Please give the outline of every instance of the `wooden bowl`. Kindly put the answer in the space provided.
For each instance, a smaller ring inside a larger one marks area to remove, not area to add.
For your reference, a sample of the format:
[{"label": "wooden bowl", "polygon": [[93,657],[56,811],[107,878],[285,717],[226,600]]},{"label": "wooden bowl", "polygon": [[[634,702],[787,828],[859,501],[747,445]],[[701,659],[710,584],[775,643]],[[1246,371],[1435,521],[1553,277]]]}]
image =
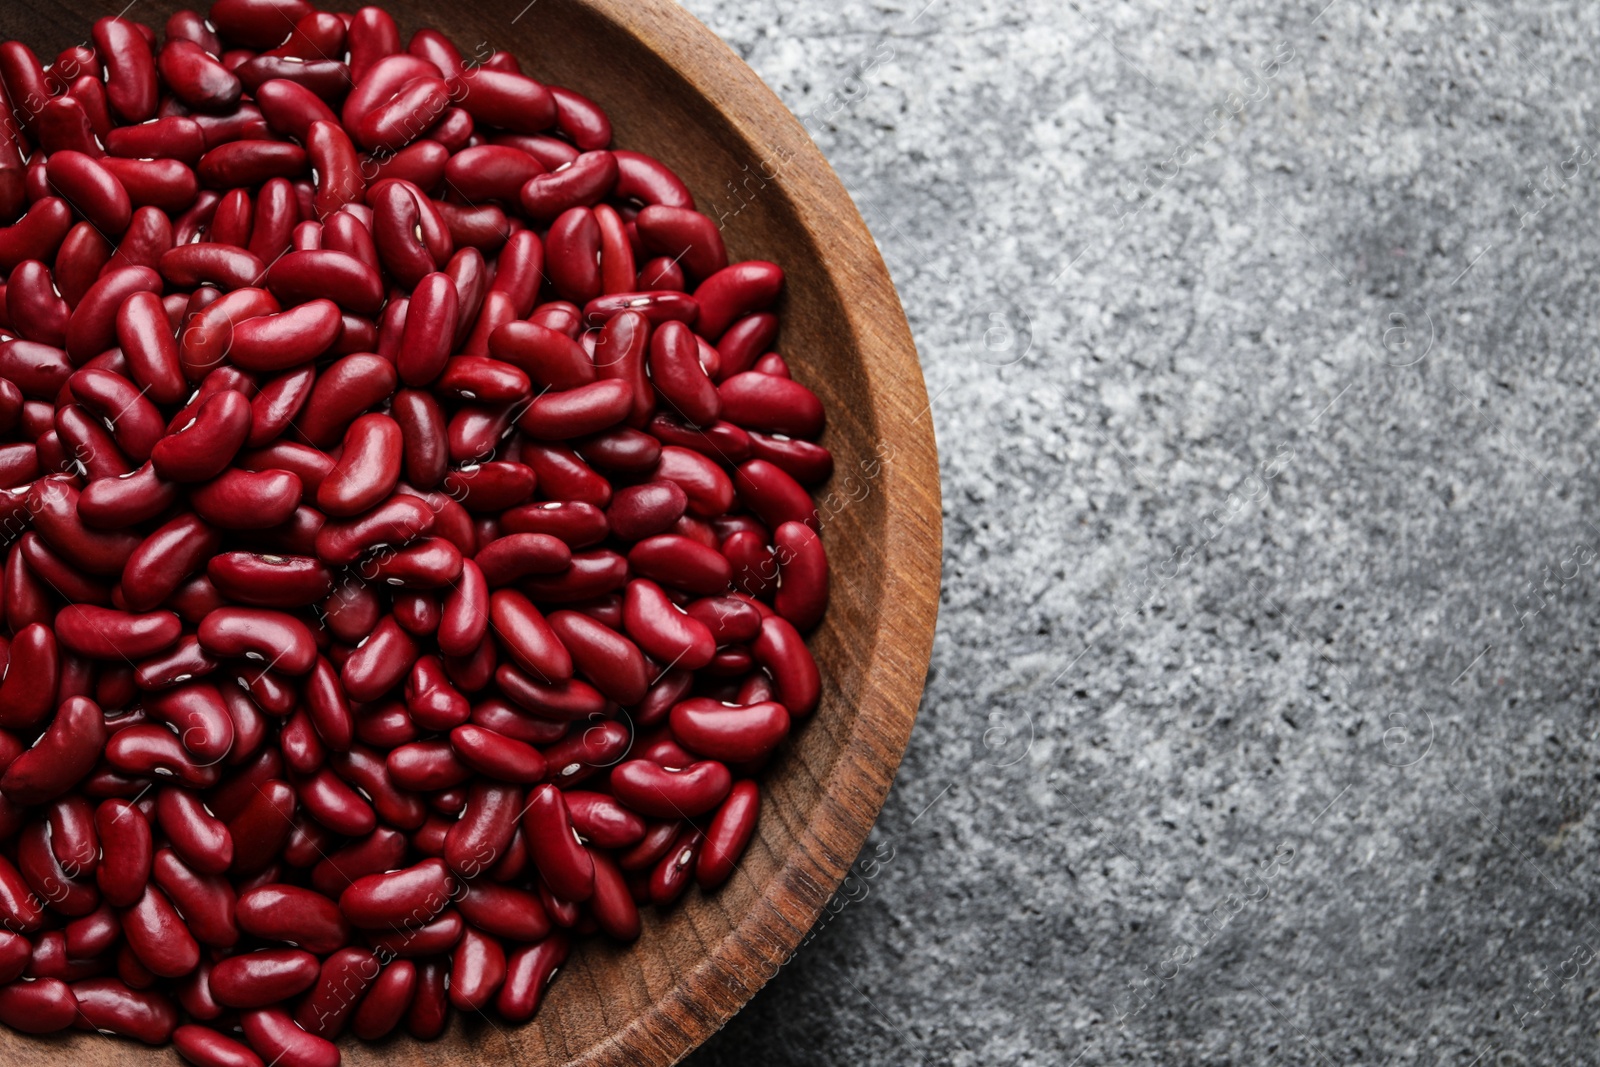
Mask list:
[{"label": "wooden bowl", "polygon": [[[341,1042],[346,1065],[465,1064],[505,1059],[518,1064],[665,1065],[677,1062],[736,1013],[795,950],[856,857],[880,809],[909,738],[929,661],[940,584],[941,518],[938,472],[929,404],[913,343],[888,274],[853,203],[803,128],[756,75],[704,26],[669,0],[480,0],[448,6],[419,0],[387,0],[406,33],[429,24],[447,32],[468,56],[481,48],[512,51],[531,75],[587,94],[609,112],[617,145],[656,155],[685,179],[705,214],[722,219],[731,259],[771,258],[788,272],[778,348],[828,407],[826,443],[837,459],[837,473],[819,495],[832,571],[832,603],[825,623],[811,641],[824,679],[824,702],[764,773],[760,830],[730,884],[706,896],[694,890],[664,918],[650,911],[638,943],[618,947],[593,938],[576,951],[533,1023],[515,1029],[485,1018],[459,1019],[439,1041]],[[88,0],[0,6],[0,34],[28,42],[42,58],[87,39],[93,21],[113,10]],[[0,1027],[0,1063],[86,1066],[138,1062],[152,1056],[124,1042],[86,1033],[31,1040]],[[179,2],[143,0],[128,14],[160,29]],[[152,1055],[176,1064],[170,1049]]]}]

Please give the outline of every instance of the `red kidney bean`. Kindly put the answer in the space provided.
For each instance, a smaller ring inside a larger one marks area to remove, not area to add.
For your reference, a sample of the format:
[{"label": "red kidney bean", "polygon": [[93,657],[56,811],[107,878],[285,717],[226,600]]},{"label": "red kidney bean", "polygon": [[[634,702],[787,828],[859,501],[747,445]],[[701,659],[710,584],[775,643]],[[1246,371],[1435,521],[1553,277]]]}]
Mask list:
[{"label": "red kidney bean", "polygon": [[120,908],[129,907],[140,898],[151,877],[152,854],[152,835],[148,821],[140,809],[121,799],[110,799],[101,803],[94,815],[95,830],[102,849],[101,861],[96,869],[96,882],[107,904]]},{"label": "red kidney bean", "polygon": [[273,529],[288,521],[302,500],[303,491],[301,478],[292,472],[284,470],[253,471],[230,469],[214,480],[190,491],[190,503],[202,517],[216,527],[230,530]]},{"label": "red kidney bean", "polygon": [[640,315],[654,326],[669,322],[694,323],[698,314],[698,305],[694,298],[676,290],[646,291],[610,293],[589,301],[583,308],[584,321],[591,326],[600,326],[625,312],[632,312]]},{"label": "red kidney bean", "polygon": [[717,387],[724,417],[746,429],[803,438],[816,437],[822,430],[824,409],[814,393],[798,382],[752,371],[729,376]]},{"label": "red kidney bean", "polygon": [[508,959],[506,978],[495,1001],[497,1011],[510,1022],[520,1023],[532,1018],[537,1011],[545,990],[561,965],[565,962],[570,944],[565,934],[557,933],[535,944],[518,948]]},{"label": "red kidney bean", "polygon": [[397,495],[361,516],[348,522],[327,524],[318,532],[316,546],[318,556],[330,564],[345,565],[356,562],[365,552],[382,547],[398,548],[432,532],[436,515],[424,502],[415,497]]},{"label": "red kidney bean", "polygon": [[392,1032],[402,1019],[413,998],[417,983],[417,965],[405,960],[398,960],[385,966],[362,999],[351,1020],[351,1030],[359,1038],[370,1041],[376,1040]]},{"label": "red kidney bean", "polygon": [[630,428],[618,428],[585,439],[576,445],[578,453],[585,461],[598,468],[627,475],[644,475],[654,470],[659,460],[661,443],[650,434]]},{"label": "red kidney bean", "polygon": [[750,443],[750,456],[772,463],[805,487],[816,487],[831,478],[834,467],[833,457],[827,449],[808,441],[796,440],[785,437],[752,433],[747,435]]},{"label": "red kidney bean", "polygon": [[820,622],[828,602],[828,564],[821,540],[815,531],[802,523],[790,521],[779,526],[773,535],[779,569],[779,585],[773,600],[774,610],[801,632],[810,631]]},{"label": "red kidney bean", "polygon": [[184,397],[186,387],[176,341],[159,297],[153,290],[130,294],[119,307],[115,322],[116,337],[128,359],[134,382],[143,388],[150,400],[159,404],[174,404]]},{"label": "red kidney bean", "polygon": [[84,697],[71,697],[62,703],[51,723],[33,747],[13,760],[0,778],[0,792],[19,804],[39,804],[60,796],[86,776],[93,767],[106,740],[106,732],[100,707]]},{"label": "red kidney bean", "polygon": [[302,621],[283,612],[263,609],[230,607],[217,609],[207,615],[198,628],[199,643],[211,654],[224,658],[242,657],[266,663],[270,668],[291,675],[303,675],[310,671],[315,662],[316,646],[312,632]]},{"label": "red kidney bean", "polygon": [[340,334],[343,324],[341,308],[331,300],[316,299],[281,313],[261,316],[237,323],[233,329],[233,340],[227,356],[235,365],[251,371],[281,371],[302,365],[326,353]]},{"label": "red kidney bean", "polygon": [[561,540],[574,550],[590,547],[602,541],[608,531],[606,513],[593,504],[575,501],[547,501],[509,510],[502,515],[502,528],[509,533],[546,533]]},{"label": "red kidney bean", "polygon": [[612,850],[623,850],[631,848],[642,840],[646,831],[645,823],[641,818],[618,803],[615,798],[596,792],[573,790],[564,794],[574,829],[589,843],[598,848]]},{"label": "red kidney bean", "polygon": [[11,273],[5,289],[6,311],[14,330],[27,338],[56,346],[64,343],[70,308],[66,300],[58,294],[47,267],[41,262],[30,260],[18,265]]},{"label": "red kidney bean", "polygon": [[490,599],[490,623],[492,630],[517,664],[548,682],[556,682],[571,678],[573,669],[572,658],[543,614],[522,594],[513,590],[502,589],[495,592]]},{"label": "red kidney bean", "polygon": [[589,207],[572,207],[560,214],[551,224],[546,238],[547,268],[551,283],[560,297],[582,304],[599,297],[604,291],[601,270],[601,230],[594,212]]},{"label": "red kidney bean", "polygon": [[459,725],[450,732],[450,743],[461,762],[477,773],[505,782],[531,783],[540,781],[545,776],[546,766],[543,756],[533,746],[477,725]]},{"label": "red kidney bean", "polygon": [[496,539],[484,546],[473,559],[481,571],[482,579],[489,588],[499,588],[533,575],[563,574],[571,565],[572,553],[565,543],[552,535],[537,533],[513,533]]},{"label": "red kidney bean", "polygon": [[191,1023],[179,1026],[171,1034],[174,1047],[184,1059],[200,1067],[263,1067],[262,1059],[244,1045],[212,1029]]},{"label": "red kidney bean", "polygon": [[64,199],[56,196],[49,196],[34,202],[20,220],[6,227],[0,227],[0,268],[8,272],[27,259],[48,259],[55,253],[73,225],[72,209]]},{"label": "red kidney bean", "polygon": [[358,417],[346,431],[342,457],[320,486],[317,496],[318,508],[329,516],[344,518],[361,514],[390,496],[401,473],[401,429],[394,420],[385,415],[371,414]]},{"label": "red kidney bean", "polygon": [[[130,555],[122,572],[123,596],[129,607],[137,611],[148,611],[162,604],[188,576],[198,570],[221,544],[218,532],[196,516],[184,515],[170,521],[143,540]],[[153,648],[143,652],[145,657],[161,649]]]},{"label": "red kidney bean", "polygon": [[119,180],[98,161],[81,151],[56,151],[50,157],[47,166],[50,188],[105,234],[119,237],[127,228],[131,219],[132,207],[127,191]]},{"label": "red kidney bean", "polygon": [[79,1005],[70,988],[65,982],[54,978],[40,978],[29,981],[13,983],[0,989],[0,1021],[15,1030],[31,1034],[53,1033],[70,1027],[78,1017]]},{"label": "red kidney bean", "polygon": [[734,483],[740,497],[767,526],[774,529],[789,521],[800,522],[815,529],[821,525],[816,510],[804,488],[780,468],[764,460],[754,459],[739,466],[736,471]]},{"label": "red kidney bean", "polygon": [[638,541],[670,530],[688,505],[688,495],[676,482],[646,482],[642,485],[628,486],[611,498],[611,505],[605,512],[606,522],[610,523],[612,533],[626,541]]},{"label": "red kidney bean", "polygon": [[168,651],[140,661],[133,678],[138,689],[161,690],[216,670],[220,663],[201,650],[197,637],[187,633]]},{"label": "red kidney bean", "polygon": [[243,88],[239,78],[218,62],[201,46],[191,41],[174,38],[163,47],[158,58],[160,74],[178,99],[191,108],[211,112],[227,112],[238,103]]},{"label": "red kidney bean", "polygon": [[200,874],[215,875],[225,872],[233,861],[233,842],[225,824],[207,809],[194,793],[172,787],[165,787],[157,792],[156,816],[174,851],[187,865]]},{"label": "red kidney bean", "polygon": [[304,408],[317,379],[317,370],[303,365],[299,370],[287,371],[266,383],[250,403],[250,435],[244,439],[246,448],[260,448],[273,442],[292,426],[295,418]]},{"label": "red kidney bean", "polygon": [[295,1021],[308,1032],[329,1039],[337,1038],[356,1009],[358,1001],[378,976],[380,967],[377,957],[366,949],[352,946],[338,950],[322,962],[317,980],[311,992],[296,1008]]},{"label": "red kidney bean", "polygon": [[678,177],[663,164],[640,153],[624,150],[617,150],[612,153],[618,166],[618,178],[615,194],[619,199],[635,201],[647,205],[659,205],[694,210],[695,204],[689,190]]},{"label": "red kidney bean", "polygon": [[629,550],[628,560],[633,572],[667,585],[704,596],[717,595],[726,591],[733,577],[731,563],[719,552],[679,534],[661,534],[639,541]]},{"label": "red kidney bean", "polygon": [[636,287],[642,291],[668,291],[681,292],[686,290],[687,284],[683,270],[674,259],[659,256],[647,261],[639,271]]},{"label": "red kidney bean", "polygon": [[466,878],[478,877],[502,857],[511,840],[522,807],[523,793],[519,787],[478,779],[470,785],[464,810],[460,819],[450,829],[444,841],[444,857],[451,870]]},{"label": "red kidney bean", "polygon": [[787,737],[790,727],[790,715],[783,705],[770,701],[739,707],[706,698],[690,698],[673,707],[670,718],[673,736],[690,750],[704,757],[731,763],[746,763],[763,758]]},{"label": "red kidney bean", "polygon": [[596,891],[590,906],[590,912],[601,930],[620,942],[630,942],[638,938],[642,926],[638,909],[627,879],[614,859],[607,855],[596,855]]},{"label": "red kidney bean", "polygon": [[107,71],[106,89],[109,102],[122,120],[131,123],[142,123],[154,117],[159,100],[159,89],[155,61],[149,42],[130,21],[118,17],[98,19],[93,28],[93,41]]},{"label": "red kidney bean", "polygon": [[34,623],[20,628],[11,643],[3,681],[0,685],[0,726],[11,731],[37,727],[55,707],[60,673],[60,658],[55,633],[45,625]]},{"label": "red kidney bean", "polygon": [[362,646],[346,660],[341,670],[341,681],[347,693],[356,700],[367,701],[374,700],[392,688],[410,669],[418,654],[415,643],[391,616],[385,616]]},{"label": "red kidney bean", "polygon": [[181,909],[189,929],[197,941],[211,949],[230,949],[238,940],[238,928],[234,920],[235,899],[234,888],[222,875],[203,875],[192,870],[167,847],[155,853],[154,862],[146,861],[146,878],[154,876],[156,885]]},{"label": "red kidney bean", "polygon": [[184,784],[198,788],[208,788],[216,784],[221,774],[216,764],[198,764],[183,746],[179,737],[166,727],[148,723],[121,727],[105,745],[105,758],[116,769],[135,776],[169,776]]},{"label": "red kidney bean", "polygon": [[524,185],[535,176],[546,172],[546,168],[530,155],[514,148],[492,145],[484,145],[467,149],[451,157],[444,170],[444,179],[454,191],[467,201],[497,200],[514,203]]},{"label": "red kidney bean", "polygon": [[707,760],[682,768],[663,768],[649,761],[634,759],[618,764],[612,771],[610,783],[617,798],[634,811],[650,816],[692,818],[711,810],[725,798],[731,786],[731,776],[723,763]]},{"label": "red kidney bean", "polygon": [[291,943],[311,953],[328,954],[349,942],[350,929],[337,903],[310,889],[283,884],[267,884],[239,895],[236,912],[238,925],[245,932],[264,939]]},{"label": "red kidney bean", "polygon": [[404,472],[407,481],[421,489],[436,488],[448,473],[449,459],[445,417],[438,403],[431,394],[421,390],[403,389],[394,394],[391,404],[391,415],[401,428]]},{"label": "red kidney bean", "polygon": [[667,206],[652,205],[641,209],[636,220],[640,241],[646,250],[669,257],[682,264],[689,274],[699,279],[706,279],[727,266],[727,257],[720,231],[711,219],[691,209]]},{"label": "red kidney bean", "polygon": [[595,382],[597,378],[594,362],[575,341],[558,332],[532,323],[512,322],[501,326],[489,336],[489,350],[495,357],[524,371],[534,382],[543,387],[561,390],[575,389]]},{"label": "red kidney bean", "polygon": [[683,489],[688,498],[686,507],[689,514],[704,518],[710,518],[724,513],[732,506],[734,495],[734,484],[716,463],[697,453],[677,446],[666,445],[662,448],[660,460],[654,474],[655,478],[676,483]]},{"label": "red kidney bean", "polygon": [[189,482],[208,481],[222,472],[242,448],[250,426],[250,401],[243,393],[228,388],[201,402],[190,421],[162,439],[152,450],[151,460],[157,474],[170,481]]},{"label": "red kidney bean", "polygon": [[394,393],[396,378],[393,364],[378,355],[356,353],[339,359],[322,371],[297,422],[298,432],[314,445],[325,448],[337,441],[351,421],[363,411],[386,399]]},{"label": "red kidney bean", "polygon": [[339,896],[339,910],[357,928],[376,930],[421,928],[436,919],[451,902],[457,883],[443,861],[435,858],[406,869],[366,875],[355,879]]},{"label": "red kidney bean", "polygon": [[346,253],[328,250],[304,250],[287,253],[271,265],[265,276],[266,288],[287,304],[299,304],[326,296],[346,311],[360,315],[374,315],[383,307],[384,295],[381,275],[369,265]]},{"label": "red kidney bean", "polygon": [[210,977],[212,994],[221,1005],[234,1008],[256,1008],[265,1007],[298,995],[316,983],[319,973],[318,958],[307,951],[291,949],[264,949],[223,959],[214,964]]},{"label": "red kidney bean", "polygon": [[[337,1046],[325,1039],[301,1030],[287,1011],[277,1006],[244,1011],[239,1019],[245,1036],[250,1045],[263,1060],[288,1067],[338,1067],[341,1058]],[[237,0],[219,0],[219,5]]]},{"label": "red kidney bean", "polygon": [[533,860],[545,882],[558,897],[575,902],[587,900],[594,891],[594,858],[577,840],[566,804],[559,790],[553,785],[546,784],[534,787],[530,794],[521,820]]},{"label": "red kidney bean", "polygon": [[[503,691],[515,702],[544,718],[572,721],[600,716],[606,711],[606,698],[595,688],[580,680],[569,680],[553,684],[540,683],[523,675],[507,663],[497,670],[496,679]],[[504,732],[514,732],[513,724],[481,718],[474,712],[474,720],[481,725],[490,725]],[[534,739],[529,728],[525,727],[521,732],[531,734],[526,739]],[[539,740],[552,740],[540,736]]]},{"label": "red kidney bean", "polygon": [[146,267],[132,266],[111,268],[93,284],[77,305],[67,327],[66,350],[76,363],[83,363],[111,347],[116,339],[119,308],[123,301],[138,292],[161,292],[162,282],[158,273]]},{"label": "red kidney bean", "polygon": [[178,977],[191,971],[199,961],[200,947],[166,896],[154,886],[146,886],[138,900],[120,914],[124,938],[143,965],[158,977]]},{"label": "red kidney bean", "polygon": [[155,721],[163,722],[177,730],[185,747],[197,758],[213,762],[223,759],[231,751],[234,739],[233,722],[218,690],[207,682],[188,684],[147,696],[144,703],[147,716]]},{"label": "red kidney bean", "polygon": [[499,942],[468,926],[454,949],[449,989],[450,1001],[460,1011],[480,1011],[487,1006],[504,981],[506,972],[506,956]]},{"label": "red kidney bean", "polygon": [[449,359],[434,385],[435,389],[447,398],[498,404],[522,400],[530,394],[531,386],[527,375],[518,368],[498,360],[475,356],[460,356]]},{"label": "red kidney bean", "polygon": [[783,272],[777,265],[763,261],[747,261],[726,267],[707,278],[695,291],[694,296],[701,309],[697,329],[700,334],[715,344],[736,319],[764,310],[775,300],[783,282]]},{"label": "red kidney bean", "polygon": [[619,865],[626,871],[642,872],[657,865],[668,853],[681,836],[684,825],[683,820],[674,819],[652,824],[638,845],[622,853],[619,857]]},{"label": "red kidney bean", "polygon": [[680,609],[659,586],[649,580],[639,579],[629,583],[624,601],[623,614],[624,626],[629,636],[646,652],[658,660],[689,670],[698,670],[710,662],[716,651],[716,639],[706,625]]},{"label": "red kidney bean", "polygon": [[596,381],[564,392],[548,392],[534,399],[517,422],[518,427],[534,439],[544,441],[557,441],[598,432],[614,426],[626,417],[632,408],[634,391],[631,383],[618,380]]}]

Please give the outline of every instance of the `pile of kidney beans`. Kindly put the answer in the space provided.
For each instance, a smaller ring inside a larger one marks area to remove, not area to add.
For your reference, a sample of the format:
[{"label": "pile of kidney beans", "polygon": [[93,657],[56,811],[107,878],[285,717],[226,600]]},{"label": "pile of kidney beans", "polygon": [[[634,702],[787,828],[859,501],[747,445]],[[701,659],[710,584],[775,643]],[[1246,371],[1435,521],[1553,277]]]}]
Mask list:
[{"label": "pile of kidney beans", "polygon": [[44,65],[24,43],[0,43],[0,533],[6,545],[0,697],[0,1022],[34,1034],[77,1026],[165,1044],[205,1067],[333,1067],[339,1034],[438,1036],[454,1008],[527,1021],[575,938],[595,931],[625,942],[640,934],[640,909],[727,881],[754,831],[760,802],[754,776],[819,698],[820,675],[802,640],[827,606],[827,566],[810,491],[831,475],[820,402],[772,351],[782,270],[765,261],[729,264],[719,231],[668,167],[610,144],[608,118],[588,99],[527,77],[504,51],[469,61],[437,31],[403,38],[384,10],[323,14],[301,0],[219,0],[207,14],[179,12],[160,33],[123,17],[95,22],[91,40]]}]

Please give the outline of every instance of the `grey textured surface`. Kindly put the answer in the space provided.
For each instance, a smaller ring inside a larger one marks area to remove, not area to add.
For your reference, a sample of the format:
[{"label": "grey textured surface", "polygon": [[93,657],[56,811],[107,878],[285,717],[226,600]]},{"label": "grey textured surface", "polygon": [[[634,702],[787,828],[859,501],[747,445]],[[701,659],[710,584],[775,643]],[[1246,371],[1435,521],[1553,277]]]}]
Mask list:
[{"label": "grey textured surface", "polygon": [[898,783],[837,915],[692,1064],[1531,1064],[1596,1062],[1597,1039],[1596,613],[1600,507],[1593,475],[1600,158],[1591,151],[1598,8],[1577,2],[1246,2],[887,0],[689,0],[812,127],[881,241],[922,352],[942,454],[947,542],[942,616],[923,713]]}]

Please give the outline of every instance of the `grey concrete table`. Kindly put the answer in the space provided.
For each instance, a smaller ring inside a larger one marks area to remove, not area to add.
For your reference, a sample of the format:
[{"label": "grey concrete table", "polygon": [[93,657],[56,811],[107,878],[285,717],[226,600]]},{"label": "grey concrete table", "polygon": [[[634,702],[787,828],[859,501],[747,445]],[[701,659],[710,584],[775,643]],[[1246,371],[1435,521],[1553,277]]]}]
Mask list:
[{"label": "grey concrete table", "polygon": [[1595,478],[1600,160],[1595,62],[1600,6],[1573,2],[1111,2],[688,0],[805,120],[855,195],[893,270],[921,350],[943,459],[946,547],[943,613],[923,713],[897,785],[851,883],[812,942],[692,1064],[1539,1064],[1600,1062],[1597,772],[1600,498]]}]

